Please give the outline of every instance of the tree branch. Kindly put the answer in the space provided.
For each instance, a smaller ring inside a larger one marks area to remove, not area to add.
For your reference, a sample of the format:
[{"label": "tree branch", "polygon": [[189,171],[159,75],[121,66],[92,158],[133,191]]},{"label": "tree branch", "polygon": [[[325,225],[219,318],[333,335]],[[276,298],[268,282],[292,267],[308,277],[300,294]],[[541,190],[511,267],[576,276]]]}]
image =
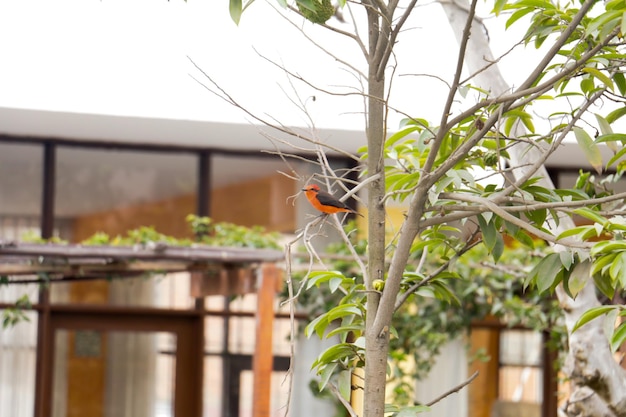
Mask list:
[{"label": "tree branch", "polygon": [[443,394],[431,401],[425,405],[429,407],[435,404],[444,399],[450,395],[454,393],[456,393],[468,385],[478,376],[479,372],[475,371],[468,379],[455,387],[449,390]]}]

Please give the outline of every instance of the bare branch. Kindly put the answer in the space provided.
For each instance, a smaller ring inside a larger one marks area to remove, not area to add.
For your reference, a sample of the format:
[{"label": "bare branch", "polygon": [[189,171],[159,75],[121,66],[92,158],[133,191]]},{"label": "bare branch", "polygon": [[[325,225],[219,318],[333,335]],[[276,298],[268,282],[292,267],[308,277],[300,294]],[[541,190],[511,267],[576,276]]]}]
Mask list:
[{"label": "bare branch", "polygon": [[349,402],[345,400],[335,385],[329,382],[327,385],[335,396],[341,403],[349,413],[351,417],[359,417]]},{"label": "bare branch", "polygon": [[453,256],[443,264],[433,271],[431,274],[420,281],[414,284],[398,297],[394,306],[394,312],[398,310],[408,299],[413,293],[434,279],[442,272],[449,268],[450,264],[455,261],[468,251],[482,242],[474,239],[478,232],[477,229],[468,240],[468,242]]},{"label": "bare branch", "polygon": [[555,236],[545,232],[535,227],[521,219],[508,213],[508,212],[496,204],[493,200],[486,198],[458,193],[454,193],[454,199],[461,201],[465,201],[475,203],[487,207],[488,210],[501,217],[507,221],[548,242],[576,248],[590,249],[594,244],[591,242],[582,242],[571,239],[565,239],[557,240]]},{"label": "bare branch", "polygon": [[[277,12],[289,23],[302,33],[302,34],[308,41],[333,58],[350,68],[360,73],[359,71],[347,62],[337,58],[336,56],[330,53],[305,32],[303,28],[299,26],[278,9],[276,6],[272,5]],[[348,32],[324,23],[319,25],[329,30],[351,39],[355,41],[365,56],[367,57],[367,50],[364,44],[358,35]],[[288,6],[289,9],[303,17],[302,13],[296,8],[292,6]]]},{"label": "bare branch", "polygon": [[453,388],[426,404],[429,407],[444,399],[450,395],[459,391],[463,388],[468,385],[478,376],[479,372],[475,371],[470,378]]},{"label": "bare branch", "polygon": [[[457,57],[457,62],[453,81],[443,109],[440,124],[441,127],[448,125],[447,121],[449,117],[451,108],[458,88],[461,76],[471,29],[473,18],[478,0],[472,0],[464,30]],[[440,147],[447,132],[446,129],[441,129],[435,137],[431,146],[432,148],[424,165],[424,172],[429,172],[431,171]]]},{"label": "bare branch", "polygon": [[[378,64],[377,75],[379,79],[384,76],[385,68],[393,51],[393,48],[396,42],[398,36],[402,28],[411,14],[418,0],[411,0],[411,1],[395,26],[389,35],[389,39]],[[390,2],[390,8],[392,14],[397,6],[397,2]],[[384,16],[388,16],[388,13],[383,12]]]}]

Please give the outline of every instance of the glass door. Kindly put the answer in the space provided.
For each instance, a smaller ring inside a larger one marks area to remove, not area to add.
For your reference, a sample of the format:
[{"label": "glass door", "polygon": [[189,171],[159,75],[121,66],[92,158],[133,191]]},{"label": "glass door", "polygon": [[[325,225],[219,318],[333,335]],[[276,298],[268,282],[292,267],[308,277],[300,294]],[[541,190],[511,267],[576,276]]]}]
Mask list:
[{"label": "glass door", "polygon": [[53,374],[52,417],[92,416],[97,417],[132,417],[136,416],[157,417],[172,417],[174,412],[174,401],[176,350],[176,335],[172,333],[156,332],[77,330],[57,329],[55,336],[55,353]]},{"label": "glass door", "polygon": [[115,313],[103,311],[96,313],[52,313],[48,369],[48,412],[43,413],[47,417],[174,417],[200,416],[202,408],[201,394],[202,390],[202,363],[195,360],[198,346],[202,346],[202,336],[197,331],[199,317],[144,314]]}]

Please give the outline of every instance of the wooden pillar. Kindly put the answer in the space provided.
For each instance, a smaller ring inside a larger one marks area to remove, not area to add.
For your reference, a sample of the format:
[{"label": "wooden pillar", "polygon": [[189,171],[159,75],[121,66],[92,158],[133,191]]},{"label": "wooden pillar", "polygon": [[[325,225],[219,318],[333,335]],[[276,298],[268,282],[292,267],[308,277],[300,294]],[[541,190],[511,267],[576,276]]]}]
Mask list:
[{"label": "wooden pillar", "polygon": [[498,398],[499,384],[499,328],[472,328],[470,336],[470,348],[472,352],[482,348],[490,358],[488,362],[475,361],[470,365],[469,374],[479,371],[479,375],[473,383],[468,386],[469,392],[468,417],[489,417],[494,403]]},{"label": "wooden pillar", "polygon": [[272,335],[274,316],[274,298],[279,280],[279,272],[274,264],[264,264],[260,269],[260,273],[257,279],[257,301],[256,324],[256,339],[253,360],[253,417],[270,417],[271,385],[271,376],[273,368]]},{"label": "wooden pillar", "polygon": [[541,413],[542,417],[550,417],[557,416],[558,404],[557,391],[558,393],[558,375],[555,369],[555,364],[558,359],[558,353],[548,347],[550,335],[548,331],[542,333],[543,375],[543,399],[541,407]]},{"label": "wooden pillar", "polygon": [[35,417],[46,417],[51,414],[52,404],[52,389],[53,369],[52,362],[54,358],[54,339],[50,325],[50,314],[49,291],[46,287],[45,289],[40,290],[39,302],[42,307],[38,314],[37,332],[36,361],[35,395],[34,414]]}]

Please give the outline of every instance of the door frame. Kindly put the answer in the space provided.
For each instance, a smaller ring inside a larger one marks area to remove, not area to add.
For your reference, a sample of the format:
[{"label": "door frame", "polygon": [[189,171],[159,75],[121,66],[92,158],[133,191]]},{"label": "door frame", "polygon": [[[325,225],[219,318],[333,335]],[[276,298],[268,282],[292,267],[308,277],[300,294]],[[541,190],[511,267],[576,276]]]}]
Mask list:
[{"label": "door frame", "polygon": [[42,360],[40,376],[43,380],[43,402],[35,417],[52,417],[53,374],[55,351],[55,330],[139,331],[172,333],[176,335],[175,383],[174,392],[174,417],[202,417],[202,401],[204,358],[204,315],[199,310],[169,310],[146,308],[130,308],[106,306],[68,305],[64,306],[51,306],[47,328],[43,336],[46,347]]},{"label": "door frame", "polygon": [[[252,355],[242,354],[229,354],[223,356],[222,360],[226,361],[229,378],[228,382],[224,384],[225,392],[223,396],[224,405],[222,409],[225,414],[223,417],[239,417],[240,413],[241,372],[246,371],[253,371],[253,359]],[[288,356],[273,356],[273,361],[272,372],[288,372],[291,365],[291,358]]]}]

